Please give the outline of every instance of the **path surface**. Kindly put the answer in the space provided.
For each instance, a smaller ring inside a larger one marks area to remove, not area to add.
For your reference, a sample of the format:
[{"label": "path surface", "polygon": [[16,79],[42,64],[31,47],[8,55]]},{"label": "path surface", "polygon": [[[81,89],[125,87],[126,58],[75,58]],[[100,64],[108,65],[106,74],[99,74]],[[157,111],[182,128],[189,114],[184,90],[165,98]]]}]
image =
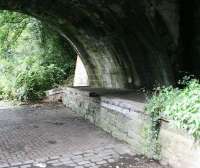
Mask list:
[{"label": "path surface", "polygon": [[157,163],[140,156],[135,156],[133,150],[132,152],[129,146],[113,138],[103,131],[97,128],[73,114],[71,111],[60,104],[46,104],[23,106],[11,106],[0,103],[0,168],[5,167],[21,168],[38,167],[65,168],[104,167],[126,168],[130,167],[135,168],[161,168],[161,166]]}]

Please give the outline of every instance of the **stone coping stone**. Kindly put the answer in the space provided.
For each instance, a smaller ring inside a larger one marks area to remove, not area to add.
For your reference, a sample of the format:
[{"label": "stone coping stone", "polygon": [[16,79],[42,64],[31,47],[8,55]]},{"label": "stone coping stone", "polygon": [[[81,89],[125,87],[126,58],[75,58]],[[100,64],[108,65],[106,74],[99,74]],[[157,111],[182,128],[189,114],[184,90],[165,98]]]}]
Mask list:
[{"label": "stone coping stone", "polygon": [[108,97],[109,96],[114,97],[118,97],[129,100],[133,100],[143,102],[145,102],[145,95],[140,92],[136,90],[126,89],[119,89],[103,88],[98,88],[82,87],[63,87],[62,89],[65,91],[72,91],[80,94],[84,94],[90,96],[91,93],[95,93],[100,96],[104,96]]},{"label": "stone coping stone", "polygon": [[57,88],[50,90],[46,91],[46,95],[48,96],[52,96],[58,94],[62,94],[64,90],[62,89],[64,88]]},{"label": "stone coping stone", "polygon": [[123,99],[114,97],[101,97],[101,102],[103,107],[106,104],[111,104],[112,106],[116,106],[122,108],[120,109],[126,110],[130,112],[135,112],[144,113],[144,108],[145,104],[143,103],[130,100]]},{"label": "stone coping stone", "polygon": [[143,113],[144,115],[144,105],[145,107],[144,99],[143,95],[139,94],[137,94],[134,90],[130,90],[124,89],[125,90],[119,89],[108,89],[98,88],[78,87],[64,87],[60,88],[54,89],[48,91],[48,96],[50,96],[60,94],[69,94],[83,97],[90,98],[95,102],[100,104],[102,107],[117,111],[123,113],[123,114],[131,116],[131,112]]}]

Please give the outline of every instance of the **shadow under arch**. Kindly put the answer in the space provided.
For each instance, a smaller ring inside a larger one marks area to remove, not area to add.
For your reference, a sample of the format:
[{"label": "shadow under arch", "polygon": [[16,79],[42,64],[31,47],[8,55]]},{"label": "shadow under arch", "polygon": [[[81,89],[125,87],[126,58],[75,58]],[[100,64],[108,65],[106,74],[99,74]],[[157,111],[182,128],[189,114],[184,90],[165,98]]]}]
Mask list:
[{"label": "shadow under arch", "polygon": [[[158,25],[155,18],[152,17],[150,21],[145,13],[146,1],[133,0],[134,2],[127,0],[112,2],[114,1],[95,0],[95,2],[88,0],[85,1],[79,0],[0,0],[0,9],[19,12],[27,14],[47,23],[57,32],[68,40],[80,56],[86,68],[89,79],[89,85],[92,87],[115,88],[127,88],[150,87],[157,81],[162,84],[170,84],[173,80],[173,72],[165,48],[166,43],[159,36],[154,29]],[[161,26],[162,30],[167,29],[165,24]],[[141,33],[141,26],[144,26],[144,33]],[[165,35],[170,36],[167,30]],[[151,26],[155,23],[154,27]]]}]

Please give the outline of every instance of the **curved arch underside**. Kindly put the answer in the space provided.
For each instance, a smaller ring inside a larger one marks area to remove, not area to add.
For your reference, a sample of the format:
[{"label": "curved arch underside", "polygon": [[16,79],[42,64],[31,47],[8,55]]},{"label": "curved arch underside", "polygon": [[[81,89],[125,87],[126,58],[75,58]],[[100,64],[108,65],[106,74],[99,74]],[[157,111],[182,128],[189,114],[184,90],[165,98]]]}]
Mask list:
[{"label": "curved arch underside", "polygon": [[162,1],[150,0],[0,0],[0,9],[13,10],[26,13],[36,17],[48,23],[71,43],[80,55],[88,73],[90,86],[98,87],[117,88],[126,88],[151,87],[157,82],[161,84],[171,84],[174,80],[174,63],[173,61],[176,57],[179,39],[179,6],[176,0],[166,0]]}]

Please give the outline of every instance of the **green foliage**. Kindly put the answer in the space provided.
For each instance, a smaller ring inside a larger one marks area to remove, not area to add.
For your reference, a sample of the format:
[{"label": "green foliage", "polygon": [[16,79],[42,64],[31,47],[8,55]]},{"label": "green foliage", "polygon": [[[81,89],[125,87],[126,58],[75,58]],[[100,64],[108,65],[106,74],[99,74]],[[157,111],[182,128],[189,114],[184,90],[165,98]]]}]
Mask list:
[{"label": "green foliage", "polygon": [[17,97],[22,101],[34,100],[41,99],[44,95],[44,91],[45,91],[52,88],[57,86],[58,84],[62,84],[64,78],[63,77],[65,74],[63,70],[61,68],[57,67],[53,64],[52,64],[48,66],[38,66],[36,63],[36,65],[31,68],[31,69],[21,72],[17,77],[16,83],[17,93]]},{"label": "green foliage", "polygon": [[75,65],[75,55],[74,51],[65,40],[61,38],[58,34],[54,32],[46,25],[34,18],[18,13],[5,11],[1,11],[0,14],[0,79],[0,99],[18,99],[24,101],[41,99],[44,95],[44,91],[56,87],[73,74]]},{"label": "green foliage", "polygon": [[13,47],[16,43],[18,39],[19,38],[26,27],[31,20],[31,18],[26,15],[24,15],[17,13],[13,13],[5,11],[0,11],[0,50],[0,54],[1,58],[8,58],[12,56],[13,48]]},{"label": "green foliage", "polygon": [[175,127],[184,129],[185,130],[191,135],[193,136],[195,140],[200,140],[200,84],[199,80],[194,79],[190,79],[190,77],[185,77],[183,81],[179,81],[179,82],[183,87],[182,89],[170,87],[160,87],[156,88],[153,94],[149,100],[146,106],[146,112],[147,112],[151,115],[152,121],[152,122],[157,123],[158,123],[161,118],[164,118],[170,121]]}]

